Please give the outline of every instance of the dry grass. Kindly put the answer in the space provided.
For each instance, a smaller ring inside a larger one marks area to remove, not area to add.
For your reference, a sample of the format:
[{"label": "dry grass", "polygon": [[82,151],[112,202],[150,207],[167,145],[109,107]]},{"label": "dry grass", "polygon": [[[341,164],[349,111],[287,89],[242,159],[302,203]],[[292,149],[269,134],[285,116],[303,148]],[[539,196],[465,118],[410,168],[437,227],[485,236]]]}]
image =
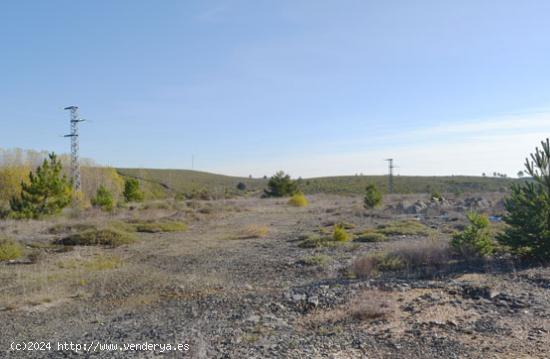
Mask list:
[{"label": "dry grass", "polygon": [[328,310],[315,312],[306,317],[306,323],[314,327],[321,327],[325,324],[337,324],[345,322],[369,322],[375,320],[387,320],[394,316],[397,312],[398,307],[393,299],[387,293],[376,290],[368,290],[361,293],[347,303],[336,308]]},{"label": "dry grass", "polygon": [[328,264],[331,260],[331,257],[323,254],[319,254],[317,255],[307,256],[301,259],[301,263],[302,263],[307,266],[324,266]]},{"label": "dry grass", "polygon": [[386,252],[380,252],[364,256],[354,261],[351,267],[351,272],[357,276],[362,277],[373,277],[379,274],[380,271],[389,271],[406,270],[411,271],[423,267],[438,267],[446,265],[452,257],[452,251],[447,242],[440,240],[425,239],[425,240],[396,244]]},{"label": "dry grass", "polygon": [[405,221],[400,221],[392,222],[388,224],[383,224],[378,226],[377,231],[379,233],[390,236],[394,235],[415,236],[426,236],[430,235],[430,229],[423,224],[417,221],[411,220],[407,220]]},{"label": "dry grass", "polygon": [[99,254],[90,259],[83,260],[81,259],[70,259],[58,262],[57,265],[59,268],[68,269],[84,269],[87,271],[98,271],[109,270],[118,268],[122,267],[123,263],[122,259],[120,257],[111,255],[105,255]]},{"label": "dry grass", "polygon": [[246,239],[263,238],[267,237],[270,231],[269,227],[265,225],[261,225],[251,224],[253,225],[249,225],[242,230],[239,239]]}]

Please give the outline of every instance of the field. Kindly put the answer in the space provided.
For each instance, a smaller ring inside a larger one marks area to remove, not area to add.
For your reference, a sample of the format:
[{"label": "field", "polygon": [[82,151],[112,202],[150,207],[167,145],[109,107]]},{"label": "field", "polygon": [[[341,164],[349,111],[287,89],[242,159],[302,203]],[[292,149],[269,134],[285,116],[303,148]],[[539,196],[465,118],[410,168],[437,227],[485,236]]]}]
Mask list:
[{"label": "field", "polygon": [[[324,358],[543,358],[550,350],[550,269],[517,263],[505,255],[482,261],[459,257],[450,253],[448,243],[451,234],[465,226],[465,211],[474,210],[493,215],[502,213],[502,192],[447,195],[445,202],[433,202],[427,194],[386,196],[380,209],[364,210],[361,195],[309,194],[309,207],[291,207],[286,199],[263,199],[256,196],[209,200],[157,200],[120,208],[110,215],[92,208],[78,213],[69,212],[56,219],[32,221],[0,221],[0,234],[23,245],[23,256],[0,263],[0,320],[2,327],[0,347],[7,349],[11,341],[71,341],[77,343],[188,343],[190,349],[183,356],[193,358]],[[106,358],[129,357],[129,353],[108,350],[91,353],[67,352],[63,355]],[[60,352],[20,352],[17,357],[60,358]],[[209,185],[232,184],[242,179],[213,177]],[[137,352],[133,357],[162,357],[162,352]],[[334,236],[336,224],[345,230],[347,238]],[[170,184],[182,191],[192,187],[174,181]],[[390,260],[386,253],[400,253],[400,261]],[[162,171],[152,171],[159,182],[164,177]],[[314,180],[332,187],[333,180]],[[496,231],[502,223],[492,223]],[[178,352],[167,357],[182,357]]]}]

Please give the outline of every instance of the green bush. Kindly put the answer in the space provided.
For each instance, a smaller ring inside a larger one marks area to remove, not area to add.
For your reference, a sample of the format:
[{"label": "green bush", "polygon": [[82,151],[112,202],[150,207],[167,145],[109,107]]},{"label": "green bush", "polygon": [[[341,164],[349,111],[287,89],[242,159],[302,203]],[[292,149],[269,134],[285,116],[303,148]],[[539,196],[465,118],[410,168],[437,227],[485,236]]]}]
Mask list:
[{"label": "green bush", "polygon": [[366,191],[364,199],[364,204],[365,208],[370,209],[380,205],[380,204],[382,200],[382,195],[375,185],[374,184],[370,184],[366,186]]},{"label": "green bush", "polygon": [[114,247],[131,243],[137,239],[132,235],[128,233],[108,228],[104,229],[91,229],[78,233],[71,234],[61,239],[61,243],[65,245],[79,245],[83,246],[102,245]]},{"label": "green bush", "polygon": [[240,191],[245,191],[247,188],[246,184],[242,182],[239,182],[237,185],[237,189]]},{"label": "green bush", "polygon": [[475,255],[484,256],[492,254],[494,249],[494,246],[489,227],[490,223],[488,217],[471,211],[467,216],[470,223],[464,230],[463,232],[455,234],[451,242],[452,247],[460,253],[464,255]]},{"label": "green bush", "polygon": [[31,172],[29,175],[29,183],[25,182],[21,183],[22,189],[20,197],[13,197],[10,201],[10,207],[15,218],[37,219],[43,216],[58,214],[64,208],[70,204],[73,193],[71,183],[65,175],[61,175],[62,167],[55,154],[51,153],[48,159],[44,160],[43,164],[37,168],[35,173]]},{"label": "green bush", "polygon": [[106,211],[111,211],[114,209],[115,203],[112,193],[104,186],[102,184],[98,189],[95,197],[91,201],[92,205],[100,208]]},{"label": "green bush", "polygon": [[333,230],[332,237],[333,240],[339,242],[345,242],[350,240],[351,239],[351,235],[347,232],[343,225],[336,224],[338,225],[335,225]]},{"label": "green bush", "polygon": [[497,240],[502,244],[510,248],[514,253],[543,260],[550,260],[550,175],[549,171],[550,163],[550,142],[547,138],[542,144],[542,149],[536,148],[536,152],[526,159],[525,166],[528,174],[532,177],[532,181],[521,182],[512,186],[511,196],[505,199],[505,206],[507,213],[502,220],[509,226],[501,235],[497,236]]},{"label": "green bush", "polygon": [[300,207],[307,207],[309,203],[307,199],[302,192],[296,192],[290,199],[288,203],[293,206]]},{"label": "green bush", "polygon": [[271,177],[268,183],[268,189],[264,190],[265,196],[270,197],[281,197],[290,196],[296,193],[298,189],[297,182],[291,179],[291,177],[282,171],[278,171],[275,175]]},{"label": "green bush", "polygon": [[140,188],[140,184],[138,180],[133,178],[129,178],[125,180],[124,187],[123,195],[126,202],[139,202],[143,201],[144,197],[144,195]]},{"label": "green bush", "polygon": [[6,261],[16,259],[23,255],[23,247],[19,243],[7,238],[0,238],[0,261]]}]

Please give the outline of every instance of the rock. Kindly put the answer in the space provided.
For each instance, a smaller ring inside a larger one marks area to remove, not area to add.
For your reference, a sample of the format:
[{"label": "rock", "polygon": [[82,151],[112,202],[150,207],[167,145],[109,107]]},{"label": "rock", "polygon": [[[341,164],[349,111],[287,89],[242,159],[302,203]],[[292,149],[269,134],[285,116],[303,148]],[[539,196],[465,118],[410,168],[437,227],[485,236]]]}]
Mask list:
[{"label": "rock", "polygon": [[308,298],[307,301],[308,304],[313,307],[317,307],[319,304],[319,300],[317,296],[312,296]]},{"label": "rock", "polygon": [[259,323],[260,319],[261,319],[259,315],[258,315],[252,314],[254,315],[250,315],[246,320],[247,322],[251,322],[255,324],[258,323]]}]

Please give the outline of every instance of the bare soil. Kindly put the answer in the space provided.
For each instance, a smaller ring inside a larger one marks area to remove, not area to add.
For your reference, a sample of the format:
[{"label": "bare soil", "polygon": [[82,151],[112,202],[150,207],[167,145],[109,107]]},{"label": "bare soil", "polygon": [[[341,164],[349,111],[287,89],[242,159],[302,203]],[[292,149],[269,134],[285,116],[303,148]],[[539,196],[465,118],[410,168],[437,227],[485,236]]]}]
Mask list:
[{"label": "bare soil", "polygon": [[[485,195],[482,202],[456,198],[435,206],[425,196],[395,196],[387,198],[381,209],[368,211],[362,208],[362,198],[324,195],[309,196],[309,208],[290,207],[284,199],[237,199],[160,205],[155,208],[126,210],[112,216],[88,210],[75,218],[50,221],[0,222],[1,231],[25,244],[32,257],[0,265],[0,357],[58,358],[65,357],[282,358],[547,358],[550,352],[550,267],[521,265],[507,257],[459,263],[451,267],[382,274],[373,278],[356,278],[348,271],[354,260],[360,256],[382,250],[404,241],[412,242],[424,239],[425,235],[391,235],[386,242],[368,243],[354,241],[317,248],[301,248],[299,244],[304,235],[329,233],[335,223],[345,223],[350,233],[358,233],[381,224],[406,218],[425,224],[434,240],[447,241],[451,233],[465,224],[464,211],[474,209],[497,215],[502,211],[499,194]],[[53,244],[65,234],[49,230],[54,225],[86,222],[98,225],[131,218],[172,219],[185,221],[190,228],[185,232],[157,233],[138,233],[138,242],[114,248],[91,246],[64,247]],[[11,342],[71,342],[78,343],[189,343],[188,352],[52,351],[9,351]],[[420,200],[428,207],[410,208]]]}]

